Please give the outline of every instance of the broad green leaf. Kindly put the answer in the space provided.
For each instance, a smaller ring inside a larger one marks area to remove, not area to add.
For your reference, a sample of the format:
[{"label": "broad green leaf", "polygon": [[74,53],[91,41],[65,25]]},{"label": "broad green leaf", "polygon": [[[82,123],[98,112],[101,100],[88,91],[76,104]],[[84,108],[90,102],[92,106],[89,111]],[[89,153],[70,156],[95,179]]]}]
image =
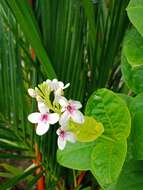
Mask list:
[{"label": "broad green leaf", "polygon": [[134,144],[133,148],[134,156],[135,158],[139,160],[143,160],[143,93],[139,94],[138,96],[134,97],[134,98],[130,107],[131,112],[132,116],[132,132],[131,134],[132,140]]},{"label": "broad green leaf", "polygon": [[91,154],[93,148],[95,144],[95,142],[81,143],[78,142],[73,144],[71,143],[69,143],[67,144],[65,149],[61,151],[62,150],[58,150],[57,153],[57,159],[59,163],[63,166],[74,169],[81,170],[90,170]]},{"label": "broad green leaf", "polygon": [[[105,131],[103,135],[97,140],[96,145],[93,149],[92,154],[91,167],[91,171],[99,182],[103,189],[108,189],[112,187],[116,181],[121,171],[125,159],[127,148],[127,142],[126,138],[127,138],[130,132],[130,128],[131,122],[130,114],[126,104],[118,95],[107,89],[100,89],[96,91],[98,92],[94,92],[89,99],[86,106],[86,111],[85,111],[87,115],[95,117],[99,121],[103,123]],[[104,139],[108,137],[110,137],[111,140]]]},{"label": "broad green leaf", "polygon": [[133,91],[137,93],[139,93],[143,91],[143,82],[142,84],[143,78],[143,53],[142,55],[143,49],[143,37],[138,33],[136,29],[132,28],[126,34],[123,45],[122,56],[122,61],[121,68],[123,76],[124,79],[129,88]]},{"label": "broad green leaf", "polygon": [[142,23],[143,17],[143,1],[141,0],[131,0],[127,8],[127,13],[129,18],[132,23],[142,35],[143,37],[143,21]]},{"label": "broad green leaf", "polygon": [[113,190],[142,190],[143,184],[143,161],[130,160],[130,161],[126,163],[123,167],[122,171],[117,182],[117,183],[114,188],[110,189]]},{"label": "broad green leaf", "polygon": [[128,107],[129,109],[131,102],[132,104],[132,102],[134,98],[131,96],[129,96],[125,94],[121,93],[117,93],[118,96],[123,99]]},{"label": "broad green leaf", "polygon": [[127,146],[126,139],[123,138],[118,141],[114,142],[103,140],[100,139],[97,143],[92,152],[91,159],[91,171],[98,181],[102,188],[106,190],[110,188],[110,186],[114,184],[116,181],[121,171],[123,164],[124,163],[127,150]]},{"label": "broad green leaf", "polygon": [[95,140],[99,137],[100,137],[103,132],[104,132],[104,128],[101,122],[98,122],[92,117],[85,116],[85,120],[83,124],[79,124],[72,122],[71,121],[69,126],[70,130],[74,132],[76,136],[77,140],[77,141],[82,142],[89,142]]},{"label": "broad green leaf", "polygon": [[143,161],[139,161],[135,160],[135,157],[133,152],[134,144],[133,140],[132,139],[132,135],[130,135],[128,139],[128,148],[127,153],[126,160],[123,167],[119,177],[116,184],[109,190],[111,190],[142,190],[143,182]]},{"label": "broad green leaf", "polygon": [[41,39],[41,35],[40,37],[38,26],[36,22],[36,20],[28,2],[28,1],[23,0],[19,1],[11,0],[6,0],[7,3],[11,9],[15,16],[24,34],[31,45],[34,49],[36,54],[40,61],[43,65],[44,66],[44,70],[49,78],[53,78],[57,76],[56,75],[50,61],[44,48]]},{"label": "broad green leaf", "polygon": [[100,89],[96,91],[98,92],[93,93],[89,99],[87,103],[85,112],[87,116],[92,116],[98,121],[102,123],[103,123],[105,133],[104,131],[104,133],[105,135],[110,136],[115,139],[115,138],[124,137],[128,137],[130,132],[131,122],[130,114],[128,109],[124,101],[117,95],[111,91],[107,89]]}]

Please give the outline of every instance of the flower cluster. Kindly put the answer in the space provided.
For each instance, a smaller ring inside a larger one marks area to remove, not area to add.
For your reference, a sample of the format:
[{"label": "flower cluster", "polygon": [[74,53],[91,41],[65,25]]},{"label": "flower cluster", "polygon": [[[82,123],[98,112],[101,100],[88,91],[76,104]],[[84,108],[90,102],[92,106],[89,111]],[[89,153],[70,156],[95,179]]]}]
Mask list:
[{"label": "flower cluster", "polygon": [[79,101],[71,100],[67,100],[64,96],[64,89],[68,88],[70,84],[68,82],[65,86],[63,82],[59,81],[56,79],[50,80],[48,79],[34,89],[28,89],[28,92],[31,97],[36,98],[38,107],[38,112],[31,113],[28,117],[28,119],[31,123],[36,124],[36,134],[38,135],[42,135],[46,133],[49,129],[50,125],[56,124],[58,121],[60,126],[57,130],[58,140],[58,145],[59,149],[63,150],[66,146],[66,142],[69,141],[73,143],[76,142],[76,137],[74,133],[70,131],[69,132],[68,124],[71,119],[72,121],[80,124],[84,123],[84,117],[82,113],[79,110],[82,106],[80,102]]}]

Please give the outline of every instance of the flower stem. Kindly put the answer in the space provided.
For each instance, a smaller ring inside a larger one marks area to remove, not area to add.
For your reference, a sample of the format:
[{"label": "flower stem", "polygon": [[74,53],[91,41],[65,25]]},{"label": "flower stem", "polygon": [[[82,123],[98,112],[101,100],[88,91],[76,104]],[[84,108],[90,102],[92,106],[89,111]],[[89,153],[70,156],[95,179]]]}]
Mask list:
[{"label": "flower stem", "polygon": [[86,172],[82,171],[84,172],[81,172],[77,179],[77,185],[79,186],[81,183],[83,179],[86,174]]},{"label": "flower stem", "polygon": [[[37,143],[35,143],[35,147],[36,159],[35,163],[38,167],[39,166],[42,160],[42,155],[39,150]],[[37,190],[45,190],[45,177],[43,176],[41,176],[37,182]],[[40,174],[43,169],[42,167],[38,168],[36,171],[36,175]]]},{"label": "flower stem", "polygon": [[75,170],[73,170],[73,174],[74,182],[74,188],[78,187],[77,186],[76,175]]}]

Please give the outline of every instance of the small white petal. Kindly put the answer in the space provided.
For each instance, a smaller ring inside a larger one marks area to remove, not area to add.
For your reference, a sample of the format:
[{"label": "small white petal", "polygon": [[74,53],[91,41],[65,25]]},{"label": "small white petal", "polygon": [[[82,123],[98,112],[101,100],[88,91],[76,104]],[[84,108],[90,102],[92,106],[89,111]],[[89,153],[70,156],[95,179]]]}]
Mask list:
[{"label": "small white petal", "polygon": [[63,89],[64,87],[64,83],[60,81],[58,83],[59,88]]},{"label": "small white petal", "polygon": [[59,88],[58,81],[57,79],[53,79],[49,84],[49,85],[51,88],[51,89],[55,91]]},{"label": "small white petal", "polygon": [[58,88],[55,92],[55,97],[58,96],[59,96],[63,95],[63,91],[62,88]]},{"label": "small white petal", "polygon": [[60,96],[59,100],[59,104],[63,107],[66,107],[68,105],[68,101],[65,97],[61,96]]},{"label": "small white petal", "polygon": [[66,107],[63,107],[61,110],[61,112],[65,112],[66,111]]},{"label": "small white petal", "polygon": [[61,96],[60,95],[55,93],[54,102],[54,103],[58,103]]},{"label": "small white petal", "polygon": [[58,137],[58,146],[60,150],[63,150],[65,148],[66,144],[66,140],[60,137]]},{"label": "small white petal", "polygon": [[40,135],[44,135],[49,129],[49,125],[47,122],[46,124],[41,122],[40,124],[39,122],[36,128],[36,134],[42,136]]},{"label": "small white petal", "polygon": [[80,124],[84,123],[84,116],[83,115],[80,111],[76,110],[78,111],[74,111],[71,115],[72,120],[77,123],[82,123]]},{"label": "small white petal", "polygon": [[59,127],[56,132],[57,135],[61,135],[60,134],[61,129]]},{"label": "small white petal", "polygon": [[38,123],[41,115],[39,112],[33,112],[35,113],[30,113],[32,114],[28,115],[28,119],[30,122],[35,124]]},{"label": "small white petal", "polygon": [[83,106],[82,105],[79,101],[70,100],[69,103],[74,107],[76,108],[74,109],[79,109]]},{"label": "small white petal", "polygon": [[66,126],[68,121],[70,117],[69,113],[66,111],[65,111],[61,116],[59,120],[59,124],[62,126]]},{"label": "small white petal", "polygon": [[52,124],[56,124],[54,123],[58,122],[59,118],[59,115],[56,113],[50,113],[52,114],[48,114],[48,123]]},{"label": "small white petal", "polygon": [[53,79],[52,81],[53,83],[57,83],[59,81],[57,79]]},{"label": "small white petal", "polygon": [[66,139],[71,142],[74,143],[76,142],[76,138],[74,134],[75,133],[70,132],[66,132]]},{"label": "small white petal", "polygon": [[47,79],[46,82],[47,83],[49,84],[51,81],[52,80]]},{"label": "small white petal", "polygon": [[37,95],[37,93],[34,89],[30,88],[28,89],[28,93],[31,97],[35,98]]},{"label": "small white petal", "polygon": [[70,83],[68,83],[62,88],[64,89],[68,88],[70,85]]},{"label": "small white petal", "polygon": [[49,112],[49,108],[43,103],[45,102],[38,102],[38,108],[41,114],[42,113],[43,114]]}]

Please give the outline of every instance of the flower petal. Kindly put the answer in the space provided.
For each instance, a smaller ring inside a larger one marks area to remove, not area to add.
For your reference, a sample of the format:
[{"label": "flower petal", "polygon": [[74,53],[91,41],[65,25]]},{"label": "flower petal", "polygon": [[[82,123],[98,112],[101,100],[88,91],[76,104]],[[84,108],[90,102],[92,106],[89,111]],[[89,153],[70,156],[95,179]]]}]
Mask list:
[{"label": "flower petal", "polygon": [[79,101],[70,100],[69,102],[71,105],[72,106],[76,108],[74,109],[79,109],[83,106],[82,105]]},{"label": "flower petal", "polygon": [[31,97],[35,98],[37,95],[37,93],[34,89],[30,88],[28,89],[28,93]]},{"label": "flower petal", "polygon": [[36,134],[42,136],[40,135],[44,135],[49,129],[49,125],[47,122],[46,124],[41,122],[40,124],[39,122],[36,128]]},{"label": "flower petal", "polygon": [[38,102],[38,108],[41,114],[42,113],[43,114],[49,112],[49,108],[43,103],[45,102]]},{"label": "flower petal", "polygon": [[64,83],[60,81],[58,83],[59,88],[63,89],[64,87]]},{"label": "flower petal", "polygon": [[65,148],[66,144],[66,140],[60,137],[58,137],[58,146],[60,150],[63,150]]},{"label": "flower petal", "polygon": [[66,126],[68,121],[70,117],[69,113],[66,111],[61,115],[61,116],[59,120],[59,124],[64,127],[65,126]]},{"label": "flower petal", "polygon": [[56,124],[54,123],[58,122],[59,118],[59,115],[56,113],[50,113],[52,114],[48,114],[48,123],[51,124]]},{"label": "flower petal", "polygon": [[55,97],[58,96],[59,96],[63,95],[63,91],[62,88],[58,88],[54,93],[55,93]]},{"label": "flower petal", "polygon": [[57,83],[59,81],[57,79],[53,79],[52,81],[53,83]]},{"label": "flower petal", "polygon": [[74,111],[71,115],[72,120],[77,123],[84,123],[84,117],[82,113],[80,111],[76,110],[77,111]]},{"label": "flower petal", "polygon": [[35,113],[30,113],[32,114],[28,115],[28,119],[30,122],[35,124],[38,123],[41,115],[39,112],[33,112]]},{"label": "flower petal", "polygon": [[47,83],[49,84],[51,81],[50,79],[47,79],[46,82]]},{"label": "flower petal", "polygon": [[59,127],[56,132],[57,135],[61,135],[60,134],[61,129]]},{"label": "flower petal", "polygon": [[74,133],[70,132],[66,132],[66,139],[71,142],[74,143],[76,142],[76,135],[75,137]]},{"label": "flower petal", "polygon": [[61,96],[60,96],[59,100],[58,100],[60,105],[63,107],[66,107],[68,105],[68,101],[65,97]]},{"label": "flower petal", "polygon": [[70,83],[68,83],[62,88],[64,89],[68,88],[70,85]]}]

